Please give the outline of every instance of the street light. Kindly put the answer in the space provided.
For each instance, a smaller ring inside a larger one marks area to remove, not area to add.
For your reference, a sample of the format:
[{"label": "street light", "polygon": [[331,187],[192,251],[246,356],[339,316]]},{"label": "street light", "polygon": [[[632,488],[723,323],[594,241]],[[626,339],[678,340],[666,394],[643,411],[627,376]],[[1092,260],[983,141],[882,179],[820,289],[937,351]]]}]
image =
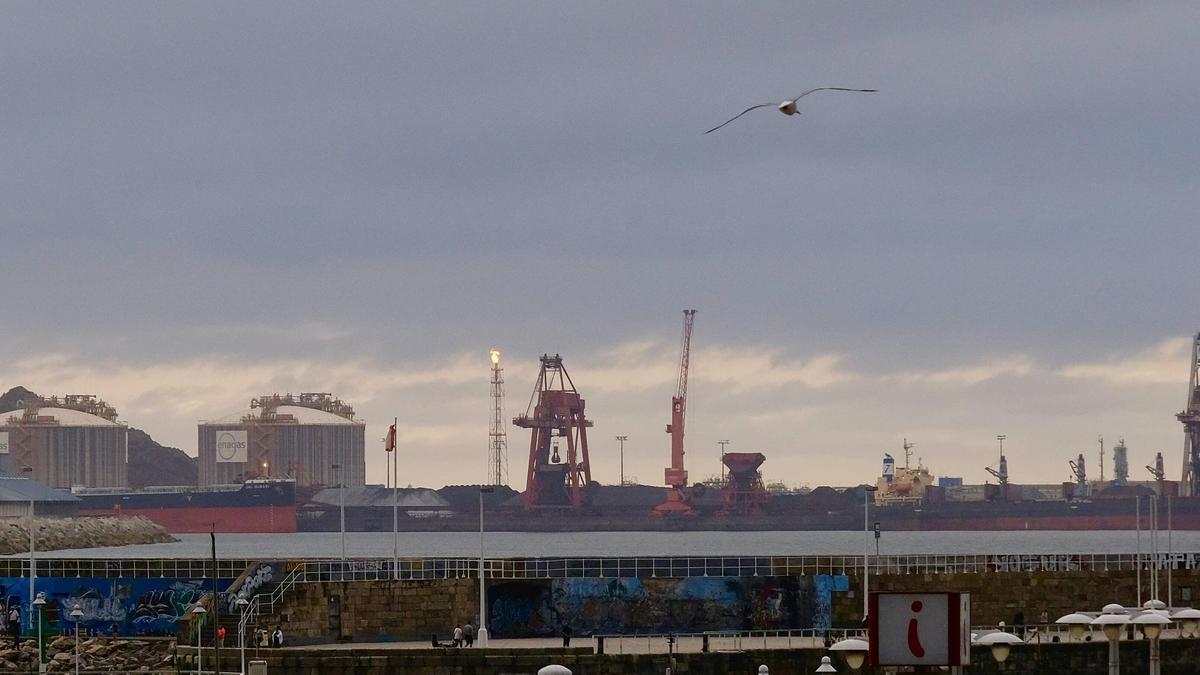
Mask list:
[{"label": "street light", "polygon": [[239,597],[236,602],[236,605],[239,609],[241,615],[239,621],[239,643],[241,655],[241,672],[243,675],[246,671],[246,664],[245,660],[246,654],[246,647],[245,630],[246,626],[245,617],[245,613],[250,603],[243,597]]},{"label": "street light", "polygon": [[206,612],[203,606],[197,604],[192,610],[193,618],[196,624],[196,673],[197,675],[201,672],[202,658],[201,635],[201,618]]},{"label": "street light", "polygon": [[1171,619],[1156,610],[1150,610],[1144,612],[1132,619],[1132,623],[1136,625],[1150,642],[1149,675],[1159,675],[1161,667],[1160,648],[1159,639],[1165,625],[1171,623]]},{"label": "street light", "polygon": [[870,538],[869,499],[871,494],[878,489],[874,486],[866,485],[864,489],[864,542],[863,565],[864,576],[863,587],[863,621],[867,622],[869,607],[868,603],[869,597],[869,564]]},{"label": "street light", "polygon": [[35,543],[35,496],[32,484],[32,478],[33,468],[30,466],[22,466],[21,471],[30,475],[26,479],[30,481],[29,490],[29,501],[28,512],[29,530],[28,534],[29,538],[29,596],[31,600],[36,597],[35,590],[36,569],[35,552],[36,548]]},{"label": "street light", "polygon": [[479,521],[480,533],[479,574],[479,625],[476,635],[481,648],[488,647],[488,634],[486,626],[486,618],[487,610],[485,576],[484,543],[484,494],[494,493],[494,488],[490,486],[484,486],[479,488]]},{"label": "street light", "polygon": [[337,472],[340,504],[339,510],[340,514],[341,557],[342,580],[344,576],[346,564],[346,540],[345,517],[345,493],[346,487],[343,478],[342,465],[336,463],[331,465],[331,469]]},{"label": "street light", "polygon": [[1184,608],[1176,611],[1170,615],[1171,619],[1180,622],[1180,630],[1181,636],[1185,636],[1190,635],[1195,636],[1200,628],[1200,610],[1189,608]]},{"label": "street light", "polygon": [[993,657],[997,663],[1003,663],[1009,656],[1012,645],[1019,644],[1025,644],[1023,640],[1014,634],[1002,631],[996,631],[978,637],[974,642],[976,645],[989,646]]},{"label": "street light", "polygon": [[820,666],[816,669],[815,673],[836,673],[837,671],[832,665],[830,657],[826,656],[822,656]]},{"label": "street light", "polygon": [[1069,634],[1072,640],[1077,641],[1081,640],[1090,627],[1094,617],[1081,613],[1078,612],[1066,615],[1056,620],[1055,624],[1066,625],[1069,627]]},{"label": "street light", "polygon": [[80,605],[75,605],[74,609],[69,614],[74,621],[75,637],[75,669],[76,675],[79,675],[80,671],[79,628],[80,630],[80,622],[84,615],[81,609]]},{"label": "street light", "polygon": [[869,643],[865,640],[857,638],[848,638],[835,643],[829,647],[830,651],[840,652],[850,670],[857,670],[863,666],[869,651]]},{"label": "street light", "polygon": [[1119,675],[1120,671],[1119,656],[1119,641],[1122,628],[1129,623],[1129,617],[1124,607],[1118,604],[1114,603],[1105,606],[1099,616],[1092,620],[1091,624],[1101,627],[1109,644],[1109,650],[1108,671],[1109,675]]},{"label": "street light", "polygon": [[42,613],[45,602],[45,593],[39,593],[30,605],[35,608],[36,619],[38,624],[38,672],[41,673],[45,672],[45,665],[43,661],[43,645],[42,622]]}]

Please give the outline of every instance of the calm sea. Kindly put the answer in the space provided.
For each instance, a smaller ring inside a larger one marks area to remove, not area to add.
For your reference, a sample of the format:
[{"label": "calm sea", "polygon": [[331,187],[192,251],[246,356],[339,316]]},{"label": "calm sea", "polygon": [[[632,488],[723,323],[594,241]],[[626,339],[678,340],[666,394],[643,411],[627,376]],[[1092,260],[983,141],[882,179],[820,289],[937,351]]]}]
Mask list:
[{"label": "calm sea", "polygon": [[[688,532],[486,533],[484,540],[486,557],[541,557],[861,555],[866,540],[862,532]],[[992,532],[884,532],[880,541],[880,554],[1015,554],[1132,553],[1137,550],[1137,534],[1132,531],[1014,531]],[[341,555],[340,533],[298,533],[294,534],[217,534],[218,555],[223,558],[253,559],[276,558],[335,558]],[[73,558],[207,558],[210,554],[210,535],[178,535],[178,543],[70,550],[40,553],[44,557]],[[407,557],[475,557],[479,555],[479,533],[403,533],[399,534],[400,555]],[[346,533],[347,556],[361,558],[390,558],[393,550],[392,533]],[[1200,531],[1181,531],[1172,534],[1174,552],[1200,552]],[[1167,551],[1167,532],[1159,532],[1159,549]],[[1148,533],[1142,532],[1142,551],[1149,551]],[[874,553],[874,539],[869,544]]]}]

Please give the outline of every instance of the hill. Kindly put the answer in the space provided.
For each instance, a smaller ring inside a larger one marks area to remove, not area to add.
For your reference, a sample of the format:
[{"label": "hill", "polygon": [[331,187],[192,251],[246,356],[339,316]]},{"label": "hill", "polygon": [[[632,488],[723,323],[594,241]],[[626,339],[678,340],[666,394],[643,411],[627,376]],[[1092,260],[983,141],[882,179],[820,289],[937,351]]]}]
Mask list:
[{"label": "hill", "polygon": [[[130,426],[128,438],[128,481],[130,487],[139,488],[149,485],[196,485],[198,477],[196,460],[179,449],[162,445],[153,440],[146,432]],[[23,387],[17,386],[0,396],[0,413],[19,408],[18,401],[37,395]]]}]

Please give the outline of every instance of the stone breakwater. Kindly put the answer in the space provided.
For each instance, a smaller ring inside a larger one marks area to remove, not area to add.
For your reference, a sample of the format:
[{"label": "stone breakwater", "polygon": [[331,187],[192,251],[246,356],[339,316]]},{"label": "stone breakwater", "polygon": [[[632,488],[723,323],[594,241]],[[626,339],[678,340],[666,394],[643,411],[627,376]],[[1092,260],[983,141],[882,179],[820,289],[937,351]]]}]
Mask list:
[{"label": "stone breakwater", "polygon": [[[111,517],[35,518],[36,539],[35,546],[38,551],[47,551],[142,544],[168,543],[178,541],[160,526],[142,516],[115,516]],[[28,552],[29,537],[27,520],[23,518],[7,520],[8,527],[0,527],[0,555],[9,555]]]},{"label": "stone breakwater", "polygon": [[[79,645],[81,671],[124,672],[174,670],[175,641],[170,639],[82,638]],[[16,649],[7,645],[0,647],[0,672],[36,672],[36,639],[24,639]],[[47,672],[75,672],[75,641],[73,637],[60,636],[48,639],[47,654]]]}]

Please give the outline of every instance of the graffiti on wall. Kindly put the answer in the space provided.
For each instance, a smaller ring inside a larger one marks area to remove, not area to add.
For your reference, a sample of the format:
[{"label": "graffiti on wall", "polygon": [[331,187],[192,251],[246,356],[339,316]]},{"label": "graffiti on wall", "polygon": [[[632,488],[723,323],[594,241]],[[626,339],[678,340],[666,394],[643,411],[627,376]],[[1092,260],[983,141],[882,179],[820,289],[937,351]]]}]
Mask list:
[{"label": "graffiti on wall", "polygon": [[[114,628],[122,635],[163,635],[175,633],[176,624],[189,608],[211,591],[211,581],[158,578],[106,578],[42,577],[37,580],[37,592],[45,594],[46,603],[43,608],[44,620],[51,631],[74,625],[69,614],[76,606],[84,613],[79,625],[86,631],[107,634]],[[0,578],[0,591],[8,603],[19,603],[24,609],[28,608],[28,580],[23,578]],[[37,621],[26,611],[22,611],[23,622]],[[231,580],[218,581],[220,587],[227,587]]]},{"label": "graffiti on wall", "polygon": [[282,565],[277,562],[260,562],[251,570],[234,582],[222,596],[224,611],[232,614],[238,612],[237,602],[241,599],[248,601],[264,587],[274,581],[278,570],[282,569]]},{"label": "graffiti on wall", "polygon": [[815,577],[774,576],[770,577],[602,578],[567,578],[497,583],[489,587],[488,622],[496,635],[507,637],[543,636],[552,635],[569,625],[576,634],[695,632],[722,630],[759,630],[801,628],[828,628],[831,621],[831,592],[849,589],[846,576],[819,575]]}]

